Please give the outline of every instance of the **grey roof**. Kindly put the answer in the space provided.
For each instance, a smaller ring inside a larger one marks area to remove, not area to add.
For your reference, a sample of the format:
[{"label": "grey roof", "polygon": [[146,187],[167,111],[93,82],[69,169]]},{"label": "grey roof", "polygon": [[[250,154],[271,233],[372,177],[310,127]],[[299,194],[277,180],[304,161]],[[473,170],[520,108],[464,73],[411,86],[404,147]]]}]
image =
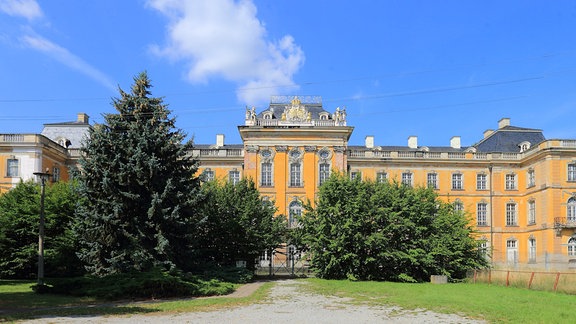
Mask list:
[{"label": "grey roof", "polygon": [[520,144],[524,142],[529,142],[532,147],[546,140],[541,130],[537,129],[524,128],[512,126],[506,126],[499,129],[484,139],[474,145],[478,152],[509,152],[511,153],[520,152]]}]

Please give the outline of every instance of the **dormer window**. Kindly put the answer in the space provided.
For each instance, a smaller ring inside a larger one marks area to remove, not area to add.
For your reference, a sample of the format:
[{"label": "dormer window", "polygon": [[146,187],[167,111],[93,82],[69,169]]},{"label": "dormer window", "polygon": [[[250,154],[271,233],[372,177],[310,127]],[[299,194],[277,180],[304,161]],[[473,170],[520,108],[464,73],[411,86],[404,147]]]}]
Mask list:
[{"label": "dormer window", "polygon": [[273,119],[273,111],[266,111],[264,112],[263,113],[263,119],[264,119],[268,120]]},{"label": "dormer window", "polygon": [[527,141],[523,142],[519,144],[520,149],[520,153],[524,152],[530,149],[531,145],[531,143]]}]

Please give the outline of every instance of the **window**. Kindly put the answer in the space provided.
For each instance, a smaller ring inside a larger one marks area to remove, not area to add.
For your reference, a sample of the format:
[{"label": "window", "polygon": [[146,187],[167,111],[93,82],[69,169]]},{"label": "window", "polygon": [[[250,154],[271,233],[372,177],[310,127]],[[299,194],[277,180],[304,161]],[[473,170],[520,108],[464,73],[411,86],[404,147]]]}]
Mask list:
[{"label": "window", "polygon": [[350,173],[351,180],[356,180],[356,179],[360,180],[362,179],[362,175],[361,172],[357,171],[354,171]]},{"label": "window", "polygon": [[233,171],[229,171],[229,182],[235,185],[240,181],[240,172],[236,170],[231,170]]},{"label": "window", "polygon": [[570,163],[572,164],[568,164],[568,181],[576,181],[576,163]]},{"label": "window", "polygon": [[271,187],[273,185],[272,180],[272,163],[268,162],[266,162],[261,164],[261,186],[267,187]]},{"label": "window", "polygon": [[435,173],[428,173],[427,176],[427,182],[428,188],[437,189],[438,189],[438,175]]},{"label": "window", "polygon": [[486,239],[483,239],[478,241],[478,251],[479,255],[485,259],[488,259],[488,243]]},{"label": "window", "polygon": [[576,198],[574,197],[572,197],[568,199],[567,206],[567,221],[570,222],[576,222]]},{"label": "window", "polygon": [[53,170],[52,176],[52,180],[53,182],[57,182],[60,181],[60,168],[58,167],[54,167]]},{"label": "window", "polygon": [[488,225],[487,220],[487,203],[483,202],[477,204],[477,225],[480,226],[486,226]]},{"label": "window", "polygon": [[290,163],[290,186],[293,187],[300,187],[302,186],[301,175],[301,164],[298,162],[294,163]]},{"label": "window", "polygon": [[9,158],[7,161],[7,174],[6,172],[7,177],[18,177],[19,175],[19,160],[14,158]]},{"label": "window", "polygon": [[378,172],[376,176],[376,179],[377,183],[383,183],[387,181],[387,173],[385,172]]},{"label": "window", "polygon": [[528,224],[535,224],[536,222],[536,211],[535,202],[534,200],[530,200],[528,203]]},{"label": "window", "polygon": [[455,190],[462,190],[463,188],[463,175],[459,173],[454,173],[456,174],[452,174],[452,189]]},{"label": "window", "polygon": [[458,199],[456,199],[456,202],[455,200],[453,207],[454,205],[454,211],[455,211],[459,212],[464,210],[464,206],[462,202]]},{"label": "window", "polygon": [[568,256],[576,256],[576,238],[572,237],[568,240],[568,245],[567,243],[568,249]]},{"label": "window", "polygon": [[297,221],[298,217],[300,217],[302,213],[302,206],[300,202],[298,201],[292,201],[289,206],[289,213],[288,226],[291,228],[297,226]]},{"label": "window", "polygon": [[528,247],[529,245],[528,254],[528,262],[531,263],[535,263],[536,261],[536,239],[532,238],[531,237],[528,241]]},{"label": "window", "polygon": [[507,203],[506,206],[506,226],[517,226],[517,217],[516,204],[514,203]]},{"label": "window", "polygon": [[401,180],[402,184],[409,186],[412,186],[412,173],[408,172],[403,172],[401,176]]},{"label": "window", "polygon": [[203,173],[203,181],[207,182],[210,181],[214,180],[214,171],[208,168],[209,169],[205,169]]},{"label": "window", "polygon": [[527,187],[531,187],[535,186],[535,173],[533,169],[529,169],[528,172],[527,176],[528,180]]},{"label": "window", "polygon": [[327,163],[321,163],[319,166],[319,185],[321,185],[330,178],[330,165]]},{"label": "window", "polygon": [[508,263],[513,263],[513,264],[517,263],[518,259],[517,257],[518,253],[517,241],[514,239],[510,239],[506,241],[507,247],[507,259]]},{"label": "window", "polygon": [[514,174],[507,174],[505,177],[505,189],[508,190],[515,190],[517,189],[516,180],[516,175]]},{"label": "window", "polygon": [[485,174],[477,174],[476,181],[476,189],[479,190],[487,190],[487,175]]}]

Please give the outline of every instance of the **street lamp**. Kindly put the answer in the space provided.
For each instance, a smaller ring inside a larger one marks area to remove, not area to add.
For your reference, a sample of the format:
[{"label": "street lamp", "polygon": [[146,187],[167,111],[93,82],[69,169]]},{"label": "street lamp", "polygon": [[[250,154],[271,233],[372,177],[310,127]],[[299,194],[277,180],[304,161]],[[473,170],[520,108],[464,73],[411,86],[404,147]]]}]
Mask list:
[{"label": "street lamp", "polygon": [[37,284],[40,286],[44,284],[44,233],[45,223],[44,208],[45,186],[45,181],[51,176],[48,167],[45,172],[34,172],[33,174],[40,177],[41,181],[41,190],[40,213],[39,229],[39,233],[38,264],[38,280]]}]

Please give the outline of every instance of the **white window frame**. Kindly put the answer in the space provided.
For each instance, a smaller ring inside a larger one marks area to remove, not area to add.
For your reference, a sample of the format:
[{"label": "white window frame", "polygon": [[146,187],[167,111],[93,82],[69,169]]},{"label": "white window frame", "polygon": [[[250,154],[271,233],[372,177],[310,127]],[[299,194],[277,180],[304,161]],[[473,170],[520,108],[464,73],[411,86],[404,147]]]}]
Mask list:
[{"label": "white window frame", "polygon": [[387,173],[385,172],[378,172],[376,176],[376,179],[377,183],[383,183],[387,181],[388,177]]},{"label": "white window frame", "polygon": [[427,184],[428,188],[437,189],[439,188],[438,183],[438,174],[434,172],[431,172],[427,174]]},{"label": "white window frame", "polygon": [[463,202],[459,199],[456,199],[453,205],[454,211],[458,212],[463,211],[464,211],[464,206]]},{"label": "white window frame", "polygon": [[462,190],[464,189],[463,182],[463,174],[461,173],[456,173],[452,174],[452,190]]},{"label": "white window frame", "polygon": [[505,190],[517,190],[517,179],[516,174],[512,173],[510,173],[505,175]]},{"label": "white window frame", "polygon": [[60,168],[58,167],[53,167],[52,178],[52,182],[56,182],[60,181],[60,176],[61,176],[60,172]]},{"label": "white window frame", "polygon": [[319,185],[321,185],[329,179],[330,175],[331,167],[329,163],[325,162],[321,162],[320,164],[319,162],[319,173],[318,171],[319,177]]},{"label": "white window frame", "polygon": [[527,217],[529,226],[530,225],[532,225],[536,223],[536,205],[535,200],[529,200],[528,203],[528,217]]},{"label": "white window frame", "polygon": [[576,222],[576,198],[574,197],[570,197],[567,202],[566,217],[567,222]]},{"label": "white window frame", "polygon": [[272,175],[273,166],[272,162],[263,162],[262,161],[261,166],[260,179],[261,177],[260,185],[263,187],[272,187],[273,185],[273,173]]},{"label": "white window frame", "polygon": [[517,209],[517,204],[512,202],[508,202],[510,203],[506,203],[506,226],[517,226],[518,224]]},{"label": "white window frame", "polygon": [[362,172],[358,171],[352,171],[350,174],[350,179],[352,180],[359,179],[357,180],[362,180]]},{"label": "white window frame", "polygon": [[567,167],[567,181],[576,181],[576,163],[569,163]]},{"label": "white window frame", "polygon": [[19,160],[16,158],[9,158],[8,157],[6,166],[7,166],[6,172],[6,176],[9,177],[19,177],[19,173],[20,169],[19,164]]},{"label": "white window frame", "polygon": [[518,262],[518,247],[517,240],[515,239],[509,239],[506,241],[507,255],[507,261],[510,263],[514,263],[514,264]]},{"label": "white window frame", "polygon": [[209,168],[208,168],[203,171],[203,181],[207,182],[212,181],[215,179],[215,175],[214,171]]},{"label": "white window frame", "polygon": [[483,173],[478,173],[476,177],[476,189],[479,190],[487,190],[487,175]]},{"label": "white window frame", "polygon": [[289,186],[292,187],[302,187],[302,166],[301,162],[294,162],[290,163],[290,179]]},{"label": "white window frame", "polygon": [[413,186],[413,173],[411,172],[403,172],[401,175],[401,183],[408,186]]},{"label": "white window frame", "polygon": [[527,187],[534,187],[535,185],[535,171],[533,169],[529,169],[527,173]]},{"label": "white window frame", "polygon": [[477,226],[487,226],[488,224],[488,204],[485,202],[480,202],[478,203],[477,204]]},{"label": "white window frame", "polygon": [[570,237],[567,244],[567,250],[568,256],[576,256],[576,238],[574,237]]},{"label": "white window frame", "polygon": [[235,185],[240,181],[240,171],[236,170],[230,170],[229,173],[229,182]]},{"label": "white window frame", "polygon": [[529,238],[528,243],[528,262],[531,263],[535,263],[536,261],[536,239],[534,238]]},{"label": "white window frame", "polygon": [[298,225],[297,218],[298,217],[302,215],[302,205],[300,201],[296,200],[293,200],[289,205],[289,209],[288,213],[289,215],[288,222],[288,226],[289,228],[293,228],[297,226]]}]

